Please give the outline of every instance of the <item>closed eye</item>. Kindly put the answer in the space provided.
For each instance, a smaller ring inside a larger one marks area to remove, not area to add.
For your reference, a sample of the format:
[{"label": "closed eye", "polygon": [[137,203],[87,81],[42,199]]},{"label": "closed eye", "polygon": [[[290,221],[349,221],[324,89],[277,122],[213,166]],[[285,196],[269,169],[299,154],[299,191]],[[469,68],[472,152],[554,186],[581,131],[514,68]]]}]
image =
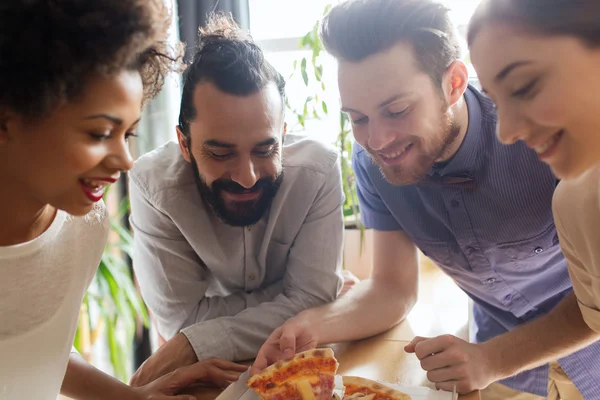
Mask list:
[{"label": "closed eye", "polygon": [[409,108],[410,107],[407,107],[401,111],[397,112],[394,112],[388,111],[388,113],[387,113],[389,116],[394,118],[399,117],[404,115],[408,112]]},{"label": "closed eye", "polygon": [[361,118],[354,119],[353,118],[352,123],[356,125],[365,124],[367,121],[368,123],[368,117],[363,117]]},{"label": "closed eye", "polygon": [[522,98],[526,97],[529,93],[530,94],[535,87],[539,80],[539,78],[533,80],[520,89],[519,89],[512,93],[512,97]]}]

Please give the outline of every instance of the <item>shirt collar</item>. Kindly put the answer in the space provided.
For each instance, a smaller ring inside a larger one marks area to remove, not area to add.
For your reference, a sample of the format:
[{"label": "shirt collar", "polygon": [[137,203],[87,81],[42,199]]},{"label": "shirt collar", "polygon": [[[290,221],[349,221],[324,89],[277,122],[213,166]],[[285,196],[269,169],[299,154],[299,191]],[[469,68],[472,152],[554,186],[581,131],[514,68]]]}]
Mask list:
[{"label": "shirt collar", "polygon": [[464,139],[455,155],[447,162],[440,165],[435,165],[428,173],[428,175],[440,174],[440,176],[449,175],[463,175],[474,176],[473,172],[478,169],[482,153],[484,141],[482,137],[486,128],[484,124],[484,118],[486,114],[492,111],[491,104],[488,111],[488,104],[483,104],[483,95],[479,95],[475,89],[469,85],[464,96],[466,101],[468,112],[468,127]]}]

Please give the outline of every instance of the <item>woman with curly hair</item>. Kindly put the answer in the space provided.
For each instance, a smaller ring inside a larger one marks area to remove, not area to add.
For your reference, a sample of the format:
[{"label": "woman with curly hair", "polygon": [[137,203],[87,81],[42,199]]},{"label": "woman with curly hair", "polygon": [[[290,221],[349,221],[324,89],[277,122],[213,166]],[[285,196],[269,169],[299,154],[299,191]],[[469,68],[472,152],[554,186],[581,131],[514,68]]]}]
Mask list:
[{"label": "woman with curly hair", "polygon": [[219,360],[203,361],[163,377],[143,387],[132,388],[90,366],[77,354],[71,352],[81,301],[100,261],[108,233],[108,219],[102,200],[106,187],[118,179],[120,172],[129,170],[133,164],[127,141],[134,133],[139,120],[143,103],[159,91],[167,73],[179,65],[180,49],[171,49],[165,44],[171,16],[161,0],[3,0],[0,4],[0,170],[2,174],[2,194],[0,198],[0,366],[0,399],[56,399],[59,392],[75,399],[188,399],[193,397],[176,394],[181,387],[204,381],[221,385],[236,379],[229,371],[243,371],[245,367]]}]

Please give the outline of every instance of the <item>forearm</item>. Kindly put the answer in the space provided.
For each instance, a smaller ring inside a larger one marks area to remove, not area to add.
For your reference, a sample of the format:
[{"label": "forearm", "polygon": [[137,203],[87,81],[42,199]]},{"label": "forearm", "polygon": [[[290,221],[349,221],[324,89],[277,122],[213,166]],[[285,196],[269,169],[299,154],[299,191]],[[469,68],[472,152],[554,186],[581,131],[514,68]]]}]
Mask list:
[{"label": "forearm", "polygon": [[523,371],[531,369],[570,354],[586,346],[599,339],[600,335],[591,330],[584,321],[577,303],[576,296],[572,293],[566,297],[548,314],[534,321],[481,344],[486,347],[496,368],[500,375],[498,379],[509,377]]},{"label": "forearm", "polygon": [[303,311],[297,316],[308,329],[316,335],[320,344],[356,340],[375,335],[391,328],[403,320],[415,304],[417,297],[417,287],[402,287],[395,283],[369,279],[361,282],[343,296],[332,303]]},{"label": "forearm", "polygon": [[133,389],[112,377],[95,368],[84,360],[78,353],[71,353],[65,376],[61,388],[61,394],[76,400],[93,400],[125,398],[130,399],[136,399],[137,395]]},{"label": "forearm", "polygon": [[199,360],[214,357],[235,361],[246,360],[254,357],[271,332],[304,309],[322,304],[334,299],[322,299],[318,297],[288,293],[279,295],[271,302],[263,303],[256,307],[247,309],[233,317],[226,317],[200,323],[187,328],[181,331],[188,339]]}]

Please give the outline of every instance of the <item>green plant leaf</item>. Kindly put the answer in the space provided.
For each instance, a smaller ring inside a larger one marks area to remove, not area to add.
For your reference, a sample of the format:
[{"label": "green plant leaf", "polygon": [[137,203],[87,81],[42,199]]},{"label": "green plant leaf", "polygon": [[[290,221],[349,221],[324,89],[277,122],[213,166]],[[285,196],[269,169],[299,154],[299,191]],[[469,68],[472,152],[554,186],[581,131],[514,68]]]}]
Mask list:
[{"label": "green plant leaf", "polygon": [[325,114],[328,114],[328,109],[327,105],[325,101],[320,102],[322,103],[322,109]]},{"label": "green plant leaf", "polygon": [[315,67],[315,78],[318,80],[316,81],[321,81],[322,77],[323,67],[320,65]]},{"label": "green plant leaf", "polygon": [[306,58],[303,58],[301,62],[301,74],[305,85],[308,86],[308,76],[306,68],[307,66],[307,62]]}]

